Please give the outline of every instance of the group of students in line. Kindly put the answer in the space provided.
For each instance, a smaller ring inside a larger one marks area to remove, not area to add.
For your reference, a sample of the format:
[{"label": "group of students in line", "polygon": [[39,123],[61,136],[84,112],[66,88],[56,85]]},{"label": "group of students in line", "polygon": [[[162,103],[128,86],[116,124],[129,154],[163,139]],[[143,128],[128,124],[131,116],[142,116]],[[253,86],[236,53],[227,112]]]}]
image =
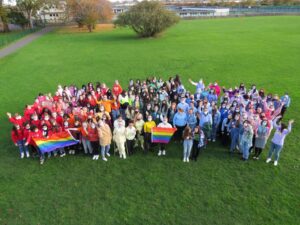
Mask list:
[{"label": "group of students in line", "polygon": [[263,88],[258,90],[254,84],[248,90],[242,82],[239,87],[229,88],[222,87],[216,82],[205,85],[201,78],[198,82],[188,81],[197,88],[194,93],[187,91],[184,86],[179,75],[164,81],[160,78],[152,77],[145,80],[130,80],[127,88],[123,89],[116,79],[111,89],[107,87],[105,83],[88,83],[80,88],[75,85],[63,86],[59,85],[54,96],[50,94],[39,94],[33,105],[26,105],[23,115],[16,113],[13,117],[11,113],[7,113],[9,120],[14,125],[11,134],[13,142],[19,147],[21,158],[30,157],[30,154],[37,155],[43,165],[45,158],[45,154],[39,151],[32,138],[48,137],[52,134],[68,130],[80,142],[76,145],[58,149],[47,154],[50,159],[51,155],[64,157],[66,153],[76,154],[82,151],[86,154],[92,155],[93,160],[98,160],[100,155],[103,161],[107,161],[110,156],[110,149],[112,144],[121,158],[126,159],[127,154],[132,155],[138,147],[146,153],[156,145],[158,145],[158,156],[166,155],[166,144],[155,144],[151,143],[151,130],[156,126],[166,128],[176,127],[177,128],[172,140],[178,143],[183,143],[183,161],[196,160],[201,150],[206,147],[209,142],[215,142],[218,137],[224,146],[229,149],[229,153],[240,152],[242,160],[247,161],[251,152],[253,152],[253,159],[258,160],[273,129],[275,130],[271,145],[266,162],[270,162],[273,154],[275,155],[274,166],[278,165],[279,156],[283,146],[286,135],[291,132],[292,125],[294,121],[290,120],[287,126],[281,121],[292,100],[286,92],[282,97],[265,92]]}]

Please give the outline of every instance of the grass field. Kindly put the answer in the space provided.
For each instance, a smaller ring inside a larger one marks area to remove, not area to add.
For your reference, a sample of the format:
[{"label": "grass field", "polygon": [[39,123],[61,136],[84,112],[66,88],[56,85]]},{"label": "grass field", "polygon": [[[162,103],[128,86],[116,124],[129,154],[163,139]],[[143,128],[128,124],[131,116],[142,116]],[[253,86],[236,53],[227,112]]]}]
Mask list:
[{"label": "grass field", "polygon": [[[0,60],[0,125],[0,224],[139,224],[202,224],[217,225],[231,224],[293,225],[300,224],[299,157],[299,125],[300,117],[298,112],[300,105],[297,101],[300,95],[300,17],[254,17],[206,20],[183,21],[156,39],[137,39],[134,33],[127,29],[120,29],[97,33],[75,33],[52,32],[37,40],[12,55]],[[248,86],[254,83],[270,92],[282,94],[287,90],[293,99],[285,120],[292,118],[296,120],[293,131],[287,138],[278,167],[265,163],[265,157],[269,144],[264,152],[261,160],[244,163],[239,160],[238,156],[230,157],[225,149],[218,143],[210,145],[200,156],[199,162],[186,164],[181,162],[182,146],[169,145],[167,158],[159,158],[153,152],[146,156],[138,153],[124,161],[114,157],[106,163],[81,156],[69,156],[65,158],[51,158],[41,167],[36,160],[21,160],[10,139],[11,126],[4,113],[22,111],[25,104],[33,102],[34,97],[40,92],[53,92],[58,84],[80,84],[92,81],[106,81],[110,86],[117,77],[125,87],[129,78],[144,78],[149,75],[156,75],[166,78],[177,73],[181,75],[187,87],[194,90],[187,82],[188,77],[196,79],[202,78],[207,82],[217,80],[221,85],[234,86],[244,81]]]}]

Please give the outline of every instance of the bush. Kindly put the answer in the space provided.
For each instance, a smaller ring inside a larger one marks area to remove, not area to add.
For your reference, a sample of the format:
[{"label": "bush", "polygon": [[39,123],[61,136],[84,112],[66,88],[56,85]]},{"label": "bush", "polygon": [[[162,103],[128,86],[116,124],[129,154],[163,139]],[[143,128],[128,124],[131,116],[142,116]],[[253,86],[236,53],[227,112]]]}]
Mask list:
[{"label": "bush", "polygon": [[119,15],[116,21],[115,20],[115,25],[120,26],[128,26],[132,28],[140,37],[151,37],[155,36],[163,31],[169,27],[175,24],[179,21],[179,17],[175,13],[168,10],[159,2],[155,1],[143,1],[133,6],[127,11]]}]

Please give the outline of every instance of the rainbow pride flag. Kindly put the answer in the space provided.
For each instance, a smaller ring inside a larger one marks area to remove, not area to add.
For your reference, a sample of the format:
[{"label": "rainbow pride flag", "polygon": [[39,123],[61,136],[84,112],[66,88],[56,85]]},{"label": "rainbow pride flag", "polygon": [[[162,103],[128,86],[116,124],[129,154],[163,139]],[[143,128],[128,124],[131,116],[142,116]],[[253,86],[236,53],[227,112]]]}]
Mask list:
[{"label": "rainbow pride flag", "polygon": [[156,127],[152,128],[151,142],[154,143],[162,143],[166,144],[169,143],[170,140],[174,133],[177,129],[175,128],[167,128]]},{"label": "rainbow pride flag", "polygon": [[50,152],[59,148],[61,148],[77,144],[79,141],[74,139],[72,135],[67,131],[64,131],[59,133],[53,134],[47,138],[33,138],[33,140],[38,148],[44,153],[49,152]]}]

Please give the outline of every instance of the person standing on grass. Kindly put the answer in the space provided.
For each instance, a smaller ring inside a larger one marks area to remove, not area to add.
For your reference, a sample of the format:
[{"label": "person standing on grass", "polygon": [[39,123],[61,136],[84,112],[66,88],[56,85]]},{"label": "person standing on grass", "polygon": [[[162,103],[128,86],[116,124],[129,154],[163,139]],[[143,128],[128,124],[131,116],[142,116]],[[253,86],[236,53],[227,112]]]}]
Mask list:
[{"label": "person standing on grass", "polygon": [[117,148],[118,149],[120,158],[126,159],[126,153],[125,149],[126,137],[125,131],[126,131],[125,127],[122,122],[119,122],[115,128],[114,127],[113,135],[113,139],[116,144]]},{"label": "person standing on grass", "polygon": [[136,129],[136,135],[137,141],[136,139],[135,147],[138,147],[140,144],[141,149],[144,150],[144,123],[146,122],[144,122],[142,114],[140,112],[135,116],[134,125]]},{"label": "person standing on grass", "polygon": [[212,127],[211,138],[214,143],[216,140],[218,130],[220,125],[221,119],[221,115],[218,109],[217,105],[214,105],[212,111]]},{"label": "person standing on grass", "polygon": [[273,153],[275,154],[274,166],[277,166],[280,154],[283,147],[286,136],[290,133],[292,128],[292,124],[294,123],[294,120],[290,120],[287,127],[284,123],[280,122],[281,123],[277,124],[278,120],[282,118],[281,116],[277,116],[273,123],[273,126],[276,130],[273,137],[271,144],[271,145],[267,158],[266,163],[267,163],[271,162]]},{"label": "person standing on grass", "polygon": [[15,145],[19,148],[20,154],[20,158],[23,159],[26,153],[26,157],[29,158],[30,155],[29,154],[28,146],[26,145],[25,144],[25,137],[24,133],[23,128],[21,128],[19,124],[15,124],[13,127],[11,134],[11,137]]},{"label": "person standing on grass", "polygon": [[188,111],[187,118],[187,124],[193,131],[194,129],[197,125],[197,119],[195,114],[192,108],[191,107]]},{"label": "person standing on grass", "polygon": [[[163,128],[172,128],[172,126],[169,122],[168,124],[168,119],[169,118],[165,117],[163,118],[163,122],[159,123],[158,126],[158,127]],[[158,156],[165,155],[166,155],[166,145],[168,144],[160,143],[159,148]]]},{"label": "person standing on grass", "polygon": [[130,119],[128,127],[125,130],[126,142],[128,150],[128,154],[131,155],[133,154],[134,145],[135,141],[136,133],[136,128],[134,126],[134,122],[131,120]]},{"label": "person standing on grass", "polygon": [[182,135],[185,128],[187,124],[187,115],[183,109],[181,108],[179,108],[177,113],[174,115],[173,120],[173,127],[176,127],[177,129],[174,135],[174,140],[177,141],[181,140]]},{"label": "person standing on grass", "polygon": [[183,162],[189,162],[189,159],[190,155],[193,145],[193,136],[192,129],[188,126],[186,126],[183,132]]},{"label": "person standing on grass", "polygon": [[196,91],[197,93],[201,93],[205,88],[205,85],[202,79],[199,80],[199,82],[195,82],[190,79],[189,78],[189,82],[193,85],[196,86]]},{"label": "person standing on grass", "polygon": [[230,122],[230,127],[229,125],[230,133],[231,142],[230,147],[230,153],[232,153],[236,150],[234,149],[238,149],[239,146],[238,146],[240,135],[240,131],[242,127],[240,120],[240,115],[238,114],[236,114],[233,121]]},{"label": "person standing on grass", "polygon": [[107,159],[105,156],[111,157],[109,152],[112,139],[112,133],[110,128],[109,125],[108,125],[101,120],[99,120],[98,125],[98,129],[97,127],[99,139],[101,151],[102,160],[107,161]]},{"label": "person standing on grass", "polygon": [[122,85],[120,85],[118,80],[115,80],[112,90],[113,95],[115,95],[117,97],[121,94],[123,90],[121,86]]},{"label": "person standing on grass", "polygon": [[93,160],[98,160],[99,158],[99,138],[97,130],[96,125],[93,121],[87,128],[87,138],[90,143],[91,146],[93,150]]},{"label": "person standing on grass", "polygon": [[88,138],[88,125],[85,121],[84,123],[83,121],[82,126],[80,129],[81,138],[80,140],[83,146],[84,152],[86,154],[91,154],[93,153],[93,149],[90,141]]},{"label": "person standing on grass", "polygon": [[194,130],[193,133],[193,146],[192,151],[191,160],[197,161],[198,156],[200,151],[205,147],[205,137],[204,133],[198,125]]},{"label": "person standing on grass", "polygon": [[266,144],[271,131],[271,128],[268,127],[268,122],[265,118],[265,120],[262,120],[260,125],[258,127],[256,132],[255,147],[255,152],[253,158],[253,159],[258,160],[261,153],[265,147]]},{"label": "person standing on grass", "polygon": [[243,122],[243,127],[241,130],[240,147],[240,151],[241,149],[242,155],[241,160],[246,161],[248,160],[249,156],[249,150],[252,145],[253,135],[253,129],[249,121],[247,120]]},{"label": "person standing on grass", "polygon": [[211,141],[212,126],[213,122],[212,119],[212,115],[209,111],[207,107],[205,108],[204,109],[202,113],[201,111],[200,122],[199,124],[201,128],[205,134],[205,135],[209,142],[210,141]]},{"label": "person standing on grass", "polygon": [[150,149],[152,143],[151,142],[151,138],[152,128],[156,127],[156,124],[153,120],[152,122],[152,117],[150,114],[148,117],[148,121],[144,123],[144,153],[147,153]]},{"label": "person standing on grass", "polygon": [[283,104],[281,111],[281,116],[283,117],[285,113],[290,106],[291,102],[291,99],[289,95],[287,94],[289,93],[285,93],[285,95],[280,98],[280,99]]}]

